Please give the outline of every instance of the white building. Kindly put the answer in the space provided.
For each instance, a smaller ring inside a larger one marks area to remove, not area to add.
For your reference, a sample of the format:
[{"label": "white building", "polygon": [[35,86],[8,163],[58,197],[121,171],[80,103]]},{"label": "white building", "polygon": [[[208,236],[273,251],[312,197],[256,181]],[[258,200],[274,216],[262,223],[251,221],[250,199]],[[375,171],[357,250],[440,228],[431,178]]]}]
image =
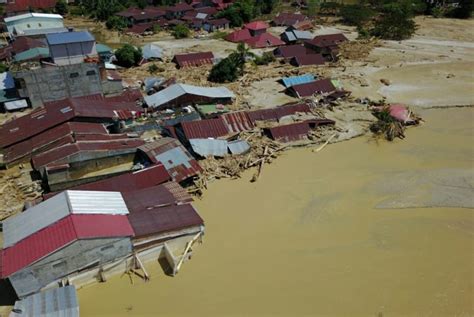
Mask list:
[{"label": "white building", "polygon": [[61,15],[55,14],[31,13],[23,14],[11,17],[7,17],[4,19],[8,32],[11,37],[29,35],[34,35],[51,33],[52,31],[57,32],[66,30],[64,27],[63,18]]}]

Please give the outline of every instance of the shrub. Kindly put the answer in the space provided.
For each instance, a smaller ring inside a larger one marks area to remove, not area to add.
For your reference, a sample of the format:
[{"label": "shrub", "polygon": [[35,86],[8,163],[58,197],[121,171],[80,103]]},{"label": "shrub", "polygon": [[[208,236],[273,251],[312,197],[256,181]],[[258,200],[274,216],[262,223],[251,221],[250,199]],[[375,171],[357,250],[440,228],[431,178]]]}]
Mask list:
[{"label": "shrub", "polygon": [[152,65],[148,66],[148,71],[150,74],[154,74],[158,72],[159,68],[156,64],[150,64]]},{"label": "shrub", "polygon": [[115,55],[117,59],[117,63],[121,66],[126,67],[130,67],[136,65],[140,62],[142,58],[142,54],[141,49],[135,47],[129,44],[125,44],[120,48],[116,50]]},{"label": "shrub", "polygon": [[362,5],[345,5],[340,10],[340,14],[343,20],[343,22],[350,25],[361,26],[367,23],[375,14],[374,10],[366,6]]},{"label": "shrub", "polygon": [[182,24],[178,24],[173,28],[172,35],[177,39],[185,38],[189,37],[190,33],[190,32],[189,28]]},{"label": "shrub", "polygon": [[4,72],[8,71],[8,66],[2,63],[0,63],[0,73],[4,73]]},{"label": "shrub", "polygon": [[231,82],[235,81],[239,75],[239,69],[235,62],[230,58],[226,58],[222,60],[212,68],[210,74],[208,78],[209,81],[218,83]]},{"label": "shrub", "polygon": [[61,14],[59,15],[64,15],[68,13],[68,7],[66,2],[64,1],[66,0],[60,0],[56,3],[55,8],[56,13]]},{"label": "shrub", "polygon": [[120,31],[127,27],[128,25],[127,21],[122,17],[118,16],[110,16],[107,20],[106,22],[106,26],[108,29]]},{"label": "shrub", "polygon": [[155,34],[161,32],[162,30],[161,26],[157,24],[153,25],[153,33]]},{"label": "shrub", "polygon": [[256,56],[254,59],[254,63],[257,65],[267,65],[270,63],[275,61],[275,57],[272,52],[266,52],[261,55],[263,56]]}]

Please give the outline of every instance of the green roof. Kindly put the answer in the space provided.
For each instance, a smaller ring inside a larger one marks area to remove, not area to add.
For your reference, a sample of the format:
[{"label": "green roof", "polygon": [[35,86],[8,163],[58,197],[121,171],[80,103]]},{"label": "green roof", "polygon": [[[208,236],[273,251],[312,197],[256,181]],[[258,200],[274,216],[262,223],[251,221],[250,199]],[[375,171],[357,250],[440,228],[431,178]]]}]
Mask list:
[{"label": "green roof", "polygon": [[98,44],[100,43],[96,44],[96,49],[98,54],[111,53],[112,51],[112,50],[109,46],[102,44]]},{"label": "green roof", "polygon": [[198,105],[196,106],[198,111],[202,114],[205,115],[209,114],[218,113],[228,112],[229,110],[230,109],[226,106],[224,105],[208,104],[210,105]]},{"label": "green roof", "polygon": [[38,47],[37,48],[33,48],[15,55],[15,61],[19,62],[22,61],[34,59],[39,58],[43,58],[48,57],[50,56],[49,49],[50,48]]}]

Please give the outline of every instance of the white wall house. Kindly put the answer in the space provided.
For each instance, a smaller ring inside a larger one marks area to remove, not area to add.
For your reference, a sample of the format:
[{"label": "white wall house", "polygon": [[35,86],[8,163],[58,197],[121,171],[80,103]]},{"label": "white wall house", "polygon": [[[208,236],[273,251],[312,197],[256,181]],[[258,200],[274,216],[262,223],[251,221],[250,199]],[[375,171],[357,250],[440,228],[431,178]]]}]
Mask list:
[{"label": "white wall house", "polygon": [[53,30],[59,30],[64,29],[63,16],[56,14],[30,13],[9,17],[4,19],[8,32],[11,37],[26,35],[37,34],[44,34],[49,33]]},{"label": "white wall house", "polygon": [[68,32],[51,34],[47,34],[46,37],[50,51],[50,55],[56,65],[68,65],[82,63],[86,57],[91,57],[96,58],[98,56],[95,39],[89,32],[85,31],[79,32]]}]

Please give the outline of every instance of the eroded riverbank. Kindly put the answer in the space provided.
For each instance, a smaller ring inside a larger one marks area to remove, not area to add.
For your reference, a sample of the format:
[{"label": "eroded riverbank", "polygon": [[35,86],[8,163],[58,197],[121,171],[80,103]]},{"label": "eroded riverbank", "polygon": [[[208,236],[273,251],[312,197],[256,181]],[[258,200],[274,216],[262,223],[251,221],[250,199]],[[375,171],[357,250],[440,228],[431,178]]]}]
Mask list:
[{"label": "eroded riverbank", "polygon": [[[79,291],[82,316],[290,316],[380,316],[468,316],[474,314],[472,303],[473,292],[474,217],[472,208],[437,207],[427,208],[376,209],[377,205],[392,197],[395,188],[402,189],[407,186],[400,180],[420,180],[419,175],[442,173],[454,169],[465,178],[464,189],[472,193],[472,175],[474,151],[474,108],[424,110],[421,115],[428,121],[421,127],[409,129],[405,140],[392,143],[372,141],[368,136],[329,146],[317,154],[308,149],[291,150],[265,168],[258,183],[250,183],[251,171],[246,172],[241,180],[225,180],[212,183],[203,200],[195,202],[206,222],[206,234],[203,246],[198,246],[194,257],[174,279],[163,275],[156,264],[149,265],[153,281],[145,283],[137,278],[132,286],[127,276],[118,276],[104,283]],[[420,187],[426,196],[431,192],[429,187]]]}]

